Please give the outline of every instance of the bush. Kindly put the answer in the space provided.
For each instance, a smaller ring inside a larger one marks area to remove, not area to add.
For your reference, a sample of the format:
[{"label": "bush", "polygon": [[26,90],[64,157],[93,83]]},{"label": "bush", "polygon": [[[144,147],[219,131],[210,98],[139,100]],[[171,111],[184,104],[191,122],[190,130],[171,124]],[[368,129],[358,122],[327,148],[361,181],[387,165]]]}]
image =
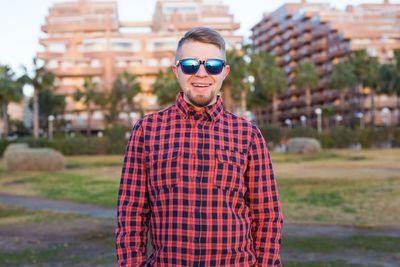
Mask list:
[{"label": "bush", "polygon": [[0,139],[0,156],[3,156],[4,152],[5,151],[7,147],[11,142],[5,139]]},{"label": "bush", "polygon": [[321,133],[318,138],[318,139],[320,142],[322,148],[333,148],[334,146],[334,144],[331,135],[325,133]]},{"label": "bush", "polygon": [[289,139],[288,144],[288,151],[289,153],[298,154],[309,154],[320,153],[321,151],[321,146],[318,140],[317,140],[313,138],[297,137],[299,138],[293,138]]},{"label": "bush", "polygon": [[12,145],[14,146],[7,150],[5,154],[5,160],[6,170],[11,172],[20,171],[53,171],[60,170],[64,169],[64,157],[60,153],[49,148],[31,148],[21,145]]},{"label": "bush", "polygon": [[353,145],[358,143],[358,135],[357,131],[341,126],[336,126],[331,129],[331,130],[329,134],[332,143],[332,147],[339,148],[348,148]]},{"label": "bush", "polygon": [[392,146],[395,147],[400,147],[400,128],[398,128],[394,127],[392,131],[392,138],[393,136],[392,142]]},{"label": "bush", "polygon": [[112,154],[123,154],[125,153],[125,149],[128,141],[125,136],[126,136],[127,131],[128,133],[132,130],[130,128],[122,125],[114,125],[111,127],[109,127],[105,129],[104,134],[105,136],[108,140],[108,146],[107,153]]},{"label": "bush", "polygon": [[[395,130],[390,130],[387,128],[376,128],[372,129],[370,128],[367,128],[360,130],[360,135],[359,139],[361,144],[363,148],[379,147],[383,147],[386,145],[390,144],[392,140],[395,144],[396,142],[396,136],[395,138],[396,133]],[[392,137],[392,133],[393,131],[393,135]]]},{"label": "bush", "polygon": [[267,125],[260,127],[260,130],[264,138],[268,144],[271,150],[272,149],[277,145],[279,145],[282,139],[282,129],[278,127]]}]

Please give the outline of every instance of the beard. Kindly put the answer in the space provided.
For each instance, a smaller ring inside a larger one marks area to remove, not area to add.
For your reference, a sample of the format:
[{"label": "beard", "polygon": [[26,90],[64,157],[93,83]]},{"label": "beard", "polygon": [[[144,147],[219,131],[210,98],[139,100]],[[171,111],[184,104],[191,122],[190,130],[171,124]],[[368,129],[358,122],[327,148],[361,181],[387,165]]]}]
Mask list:
[{"label": "beard", "polygon": [[214,95],[211,91],[209,95],[198,95],[194,96],[191,92],[188,92],[185,94],[190,103],[191,104],[197,107],[202,108],[215,103],[216,97],[218,96]]}]

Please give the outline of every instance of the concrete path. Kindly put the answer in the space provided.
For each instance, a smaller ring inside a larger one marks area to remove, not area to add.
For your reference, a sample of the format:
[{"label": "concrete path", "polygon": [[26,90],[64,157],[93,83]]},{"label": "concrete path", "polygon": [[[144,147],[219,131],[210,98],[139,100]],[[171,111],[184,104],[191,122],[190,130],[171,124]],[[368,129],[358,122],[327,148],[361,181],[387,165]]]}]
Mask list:
[{"label": "concrete path", "polygon": [[67,201],[57,200],[51,200],[35,197],[28,197],[5,195],[0,195],[0,202],[12,205],[22,206],[31,210],[41,210],[43,209],[56,211],[61,212],[75,213],[92,216],[98,218],[116,218],[117,214],[115,209],[105,208],[93,205],[75,203]]}]

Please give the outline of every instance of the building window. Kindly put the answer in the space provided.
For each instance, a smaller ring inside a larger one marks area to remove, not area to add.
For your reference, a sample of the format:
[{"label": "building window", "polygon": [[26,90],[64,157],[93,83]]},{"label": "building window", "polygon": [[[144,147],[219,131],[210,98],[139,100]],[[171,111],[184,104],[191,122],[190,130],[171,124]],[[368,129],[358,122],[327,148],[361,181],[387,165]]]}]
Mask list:
[{"label": "building window", "polygon": [[90,63],[91,67],[96,68],[101,67],[101,63],[100,60],[96,59],[92,59],[94,60],[91,60],[91,65]]},{"label": "building window", "polygon": [[106,39],[92,39],[90,40],[85,40],[83,44],[85,53],[86,52],[104,51],[106,51]]},{"label": "building window", "polygon": [[65,53],[66,51],[66,47],[64,43],[51,43],[50,45],[49,43],[48,50],[49,52],[58,53]]}]

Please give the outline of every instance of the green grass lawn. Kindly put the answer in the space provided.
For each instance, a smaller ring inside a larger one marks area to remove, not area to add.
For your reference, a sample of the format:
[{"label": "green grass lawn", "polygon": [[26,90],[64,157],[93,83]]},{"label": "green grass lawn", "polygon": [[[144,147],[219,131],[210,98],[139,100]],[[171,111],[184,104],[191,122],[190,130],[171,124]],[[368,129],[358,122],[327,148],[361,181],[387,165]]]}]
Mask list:
[{"label": "green grass lawn", "polygon": [[[329,150],[317,155],[291,155],[283,153],[271,153],[285,222],[290,223],[304,222],[309,223],[339,223],[361,225],[392,225],[399,226],[400,218],[400,169],[398,162],[400,155],[400,149],[390,150]],[[52,199],[63,199],[83,203],[89,203],[109,207],[116,207],[116,203],[123,158],[123,154],[116,156],[81,156],[67,157],[65,170],[60,172],[8,173],[4,171],[4,163],[0,161],[0,193],[33,196],[40,196]]]}]

